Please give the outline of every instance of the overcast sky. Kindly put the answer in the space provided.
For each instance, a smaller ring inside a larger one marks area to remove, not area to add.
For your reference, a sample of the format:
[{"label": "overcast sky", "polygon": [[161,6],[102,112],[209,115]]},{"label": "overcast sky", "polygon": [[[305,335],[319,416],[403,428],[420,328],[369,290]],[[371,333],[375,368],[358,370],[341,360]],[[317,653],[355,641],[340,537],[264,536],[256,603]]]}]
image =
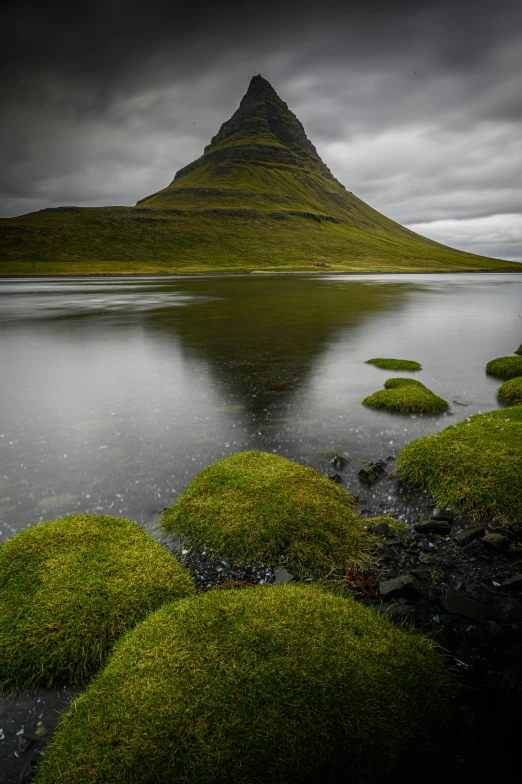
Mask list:
[{"label": "overcast sky", "polygon": [[1,59],[0,104],[0,216],[13,216],[53,205],[129,205],[170,183],[176,170],[198,157],[223,122],[234,112],[253,75],[262,73],[304,125],[307,134],[332,172],[348,189],[386,215],[424,235],[450,245],[481,254],[522,261],[522,2],[518,0],[312,0],[216,0],[212,4],[161,0],[94,0],[81,4],[51,0],[0,0]]}]

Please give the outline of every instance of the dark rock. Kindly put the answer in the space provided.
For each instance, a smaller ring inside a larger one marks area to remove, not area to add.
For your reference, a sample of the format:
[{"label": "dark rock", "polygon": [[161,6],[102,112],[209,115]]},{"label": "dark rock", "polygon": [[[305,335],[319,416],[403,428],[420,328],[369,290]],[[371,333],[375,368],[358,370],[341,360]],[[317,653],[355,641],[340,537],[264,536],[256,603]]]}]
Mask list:
[{"label": "dark rock", "polygon": [[385,601],[378,604],[373,604],[369,605],[369,608],[372,612],[383,615],[387,613],[393,605],[392,602]]},{"label": "dark rock", "polygon": [[522,589],[522,574],[517,574],[513,576],[500,583],[500,587],[504,588],[508,588],[520,590]]},{"label": "dark rock", "polygon": [[378,477],[377,473],[372,470],[368,468],[361,468],[358,473],[358,477],[360,481],[370,486],[374,485],[377,481]]},{"label": "dark rock", "polygon": [[429,572],[419,569],[411,569],[411,574],[419,580],[422,581],[427,581],[431,578]]},{"label": "dark rock", "polygon": [[507,550],[509,546],[510,542],[507,536],[503,534],[494,531],[488,530],[482,538],[482,542],[491,549],[496,550]]},{"label": "dark rock", "polygon": [[384,522],[385,523],[381,522],[376,524],[372,527],[372,531],[375,535],[382,536],[388,536],[390,533],[390,528],[389,524]]},{"label": "dark rock", "polygon": [[439,507],[433,508],[430,518],[432,520],[444,521],[453,522],[453,514],[450,510],[445,510]]},{"label": "dark rock", "polygon": [[437,562],[437,558],[433,555],[427,554],[428,553],[423,553],[419,556],[418,560],[422,563],[426,565],[430,564],[434,564]]},{"label": "dark rock", "polygon": [[343,480],[342,481],[342,477],[337,473],[333,472],[328,474],[328,478],[333,481],[339,484],[341,484]]},{"label": "dark rock", "polygon": [[449,533],[451,529],[451,525],[449,521],[443,520],[430,519],[429,521],[415,524],[414,529],[417,533],[426,534],[435,534],[444,535]]},{"label": "dark rock", "polygon": [[492,608],[485,604],[454,590],[447,589],[444,599],[444,607],[447,612],[467,617],[476,620],[484,620],[487,618],[497,619],[500,615]]},{"label": "dark rock", "polygon": [[393,618],[401,618],[405,617],[410,616],[414,613],[414,607],[410,605],[406,604],[397,604],[390,607],[388,614]]},{"label": "dark rock", "polygon": [[336,470],[342,470],[348,465],[348,461],[345,457],[341,455],[337,455],[330,461],[330,465]]},{"label": "dark rock", "polygon": [[464,546],[468,545],[472,540],[484,532],[487,528],[487,524],[479,524],[467,528],[457,534],[453,537],[455,542],[459,545]]},{"label": "dark rock", "polygon": [[488,625],[488,630],[489,634],[493,637],[499,637],[504,634],[504,630],[502,626],[495,620],[491,620]]},{"label": "dark rock", "polygon": [[21,753],[25,753],[30,746],[32,745],[33,741],[25,736],[23,735],[22,735],[19,742],[19,750]]},{"label": "dark rock", "polygon": [[274,568],[274,572],[275,576],[274,583],[272,583],[276,585],[292,581],[295,577],[287,571],[283,566],[279,566]]},{"label": "dark rock", "polygon": [[388,598],[402,596],[408,597],[417,593],[417,592],[412,575],[403,575],[390,580],[383,581],[379,583],[379,589],[381,596]]},{"label": "dark rock", "polygon": [[508,623],[522,621],[522,604],[515,600],[510,598],[506,598],[498,607],[498,612],[500,613],[501,619]]}]

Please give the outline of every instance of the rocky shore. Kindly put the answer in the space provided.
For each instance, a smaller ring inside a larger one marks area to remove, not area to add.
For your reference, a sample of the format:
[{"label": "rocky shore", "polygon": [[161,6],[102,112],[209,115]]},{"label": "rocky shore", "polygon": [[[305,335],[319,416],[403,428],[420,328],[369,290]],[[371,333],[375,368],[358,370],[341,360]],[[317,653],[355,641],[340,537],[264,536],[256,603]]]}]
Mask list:
[{"label": "rocky shore", "polygon": [[[481,775],[515,773],[519,766],[517,758],[517,728],[522,706],[522,524],[508,527],[488,523],[476,524],[468,518],[455,516],[448,510],[426,507],[424,514],[412,514],[397,533],[384,521],[370,527],[379,538],[377,557],[365,572],[338,571],[329,575],[337,586],[349,591],[373,612],[385,614],[398,624],[404,624],[432,638],[447,651],[448,662],[455,670],[463,686],[462,699],[468,709],[463,743],[461,780]],[[57,723],[60,714],[83,689],[72,684],[63,684],[60,688],[27,691],[0,699],[0,783],[5,784],[25,784],[29,782]],[[162,542],[192,573],[198,591],[237,589],[259,584],[276,584],[298,579],[288,571],[284,552],[277,566],[260,563],[250,563],[239,567],[229,561],[214,558],[212,551],[190,547],[181,537],[165,537]],[[360,470],[361,487],[381,481],[386,463],[382,461]],[[339,459],[332,461],[331,480],[342,482],[342,466]],[[366,507],[362,512],[369,518],[383,513]],[[305,577],[311,583],[315,577]]]}]

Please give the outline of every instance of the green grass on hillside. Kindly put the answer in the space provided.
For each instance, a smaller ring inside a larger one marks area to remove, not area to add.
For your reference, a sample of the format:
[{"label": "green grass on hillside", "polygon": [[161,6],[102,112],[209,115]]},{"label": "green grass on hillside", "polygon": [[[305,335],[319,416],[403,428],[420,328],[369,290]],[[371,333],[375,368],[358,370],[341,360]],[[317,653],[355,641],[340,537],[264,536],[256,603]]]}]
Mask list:
[{"label": "green grass on hillside", "polygon": [[[147,210],[129,207],[109,207],[33,213],[15,218],[0,219],[0,275],[15,275],[199,273],[298,272],[430,272],[519,271],[513,263],[487,259],[444,248],[414,235],[396,236],[384,227],[368,228],[365,221],[359,226],[321,222],[279,211],[286,218],[274,217],[274,210],[261,210],[255,215],[216,214],[186,207],[174,215],[162,208]],[[327,268],[315,268],[314,263],[327,263]]]},{"label": "green grass on hillside", "polygon": [[406,781],[413,773],[421,779],[436,766],[454,770],[454,740],[459,720],[455,710],[458,685],[434,643],[407,632],[355,602],[312,587],[289,585],[238,591],[217,591],[163,606],[117,643],[107,666],[73,704],[59,726],[37,772],[35,784],[100,784],[158,784],[227,782],[289,784],[320,782]]},{"label": "green grass on hillside", "polygon": [[521,344],[518,349],[516,349],[514,353],[520,355],[522,355],[522,344]]},{"label": "green grass on hillside", "polygon": [[506,357],[501,357],[491,361],[486,366],[486,372],[489,374],[499,378],[508,379],[514,378],[518,376],[522,376],[522,357],[514,356],[508,356]]},{"label": "green grass on hillside", "polygon": [[522,520],[522,406],[520,405],[473,416],[436,434],[417,439],[410,443],[399,453],[397,472],[401,480],[430,492],[437,506],[450,508],[456,512],[469,515],[478,520],[500,520],[507,523]]},{"label": "green grass on hillside", "polygon": [[385,389],[374,393],[363,400],[363,405],[373,408],[403,413],[417,413],[430,414],[439,413],[448,409],[448,403],[425,387],[421,382],[408,378],[390,378],[384,384]]},{"label": "green grass on hillside", "polygon": [[497,396],[500,401],[511,405],[518,404],[522,404],[522,376],[518,376],[507,381],[501,385],[497,392]]},{"label": "green grass on hillside", "polygon": [[254,451],[247,451],[231,456],[204,469],[170,508],[162,514],[163,526],[169,532],[182,534],[205,549],[212,548],[214,555],[237,563],[262,562],[279,565],[281,554],[286,554],[288,567],[294,574],[311,573],[322,574],[332,569],[365,564],[373,546],[373,537],[363,528],[365,521],[354,512],[355,500],[340,487],[314,470],[276,455]]},{"label": "green grass on hillside", "polygon": [[0,547],[0,687],[11,690],[51,685],[63,678],[83,683],[103,664],[114,641],[164,602],[188,595],[194,591],[192,580],[188,572],[138,525],[128,520],[104,516],[75,515],[33,526],[18,533]]},{"label": "green grass on hillside", "polygon": [[367,364],[371,364],[381,369],[392,371],[412,371],[421,370],[422,366],[417,361],[395,359],[391,358],[375,358],[366,361]]}]

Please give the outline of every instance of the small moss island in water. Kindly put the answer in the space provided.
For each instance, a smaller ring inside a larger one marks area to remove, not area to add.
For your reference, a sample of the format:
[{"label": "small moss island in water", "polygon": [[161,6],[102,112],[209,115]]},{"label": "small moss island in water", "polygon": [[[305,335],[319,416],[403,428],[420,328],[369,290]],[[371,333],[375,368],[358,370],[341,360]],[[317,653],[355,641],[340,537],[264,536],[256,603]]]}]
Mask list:
[{"label": "small moss island in water", "polygon": [[456,727],[456,681],[435,643],[396,626],[352,600],[335,596],[317,587],[289,584],[281,586],[262,586],[240,591],[215,591],[163,606],[117,643],[108,664],[65,715],[37,771],[35,784],[57,784],[65,781],[77,784],[154,782],[158,784],[185,782],[251,784],[254,780],[285,784],[326,781],[404,781],[412,773],[443,760],[448,770],[453,766],[452,738]]},{"label": "small moss island in water", "polygon": [[365,520],[354,511],[355,501],[346,491],[313,469],[276,455],[258,451],[246,451],[221,460],[200,472],[173,505],[162,514],[162,526],[167,531],[187,537],[191,543],[213,550],[214,555],[241,564],[258,561],[279,565],[281,553],[286,555],[288,568],[297,575],[305,573],[323,574],[331,569],[366,565],[375,541],[364,528]]},{"label": "small moss island in water", "polygon": [[427,436],[410,442],[399,454],[397,469],[399,478],[411,485],[428,491],[438,506],[450,508],[460,514],[467,514],[477,520],[497,520],[507,523],[519,521],[522,517],[522,404],[473,416],[447,428],[438,434]]},{"label": "small moss island in water", "polygon": [[35,525],[20,532],[0,546],[0,688],[10,690],[48,686],[64,679],[83,683],[103,665],[114,641],[164,603],[189,595],[194,591],[192,578],[186,569],[136,523],[129,520],[104,516],[76,515]]},{"label": "small moss island in water", "polygon": [[366,361],[366,364],[372,364],[378,368],[390,371],[415,371],[422,370],[422,366],[416,361],[387,358],[374,358]]},{"label": "small moss island in water", "polygon": [[499,401],[512,405],[517,404],[522,404],[522,375],[506,381],[498,390],[497,395]]},{"label": "small moss island in water", "polygon": [[390,378],[384,384],[385,389],[374,393],[363,400],[362,404],[368,407],[402,413],[411,413],[434,414],[446,411],[449,407],[447,402],[433,393],[419,381],[408,378]]},{"label": "small moss island in water", "polygon": [[522,376],[522,356],[507,356],[505,357],[501,357],[491,361],[486,366],[486,372],[490,375],[504,379],[510,379],[518,376]]}]

